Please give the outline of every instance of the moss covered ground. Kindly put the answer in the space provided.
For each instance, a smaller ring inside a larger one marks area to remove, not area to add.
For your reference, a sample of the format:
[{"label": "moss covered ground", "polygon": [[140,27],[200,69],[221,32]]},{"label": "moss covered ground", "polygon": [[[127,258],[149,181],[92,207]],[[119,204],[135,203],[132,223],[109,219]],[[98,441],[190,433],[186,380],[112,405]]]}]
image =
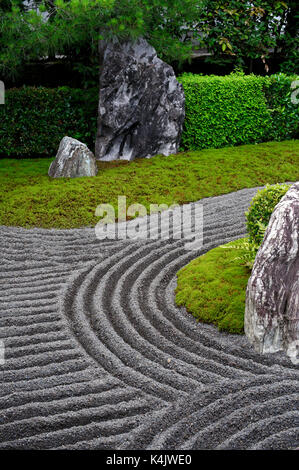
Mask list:
[{"label": "moss covered ground", "polygon": [[218,149],[185,152],[167,157],[159,156],[149,159],[138,159],[132,162],[121,161],[105,163],[98,162],[99,172],[95,178],[57,179],[50,179],[47,174],[52,159],[0,159],[0,225],[29,227],[60,228],[74,228],[86,226],[94,226],[99,220],[94,211],[98,205],[104,203],[112,204],[117,210],[118,196],[127,196],[127,205],[134,203],[144,204],[148,210],[150,204],[183,204],[207,197],[224,194],[244,188],[299,179],[299,140],[283,141]]}]

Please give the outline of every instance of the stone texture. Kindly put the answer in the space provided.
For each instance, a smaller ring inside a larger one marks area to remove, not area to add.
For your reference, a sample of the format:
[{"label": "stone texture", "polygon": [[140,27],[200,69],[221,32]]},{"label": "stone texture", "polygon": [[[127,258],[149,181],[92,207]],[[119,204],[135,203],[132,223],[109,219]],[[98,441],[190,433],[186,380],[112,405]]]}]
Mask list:
[{"label": "stone texture", "polygon": [[55,160],[51,163],[48,174],[50,176],[55,178],[60,177],[69,177],[71,178],[87,176],[95,176],[98,172],[95,158],[93,154],[86,145],[75,139],[69,137],[65,137],[61,140]]},{"label": "stone texture", "polygon": [[299,245],[299,182],[293,185],[274,210],[262,244],[258,252],[247,289],[245,317],[245,333],[258,352],[265,353],[273,353],[284,350],[291,359],[294,364],[299,364]]},{"label": "stone texture", "polygon": [[169,155],[178,152],[185,114],[185,97],[182,85],[177,81],[172,67],[158,58],[155,49],[148,44],[144,39],[140,39],[134,43],[128,42],[122,44],[115,42],[100,44],[100,52],[102,50],[102,71],[100,77],[100,89],[98,131],[96,142],[96,158],[104,160],[126,159],[131,160],[135,158],[150,157],[159,154]]}]

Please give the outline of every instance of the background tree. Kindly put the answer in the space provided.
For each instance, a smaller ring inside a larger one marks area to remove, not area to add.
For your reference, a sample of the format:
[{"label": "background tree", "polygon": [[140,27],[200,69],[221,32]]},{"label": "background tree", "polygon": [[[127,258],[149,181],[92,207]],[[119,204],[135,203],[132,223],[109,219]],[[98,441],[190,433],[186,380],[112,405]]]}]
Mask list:
[{"label": "background tree", "polygon": [[3,10],[0,19],[0,71],[2,75],[13,76],[27,64],[42,58],[54,58],[59,55],[65,57],[70,64],[73,71],[79,71],[87,87],[97,80],[99,58],[97,45],[100,38],[109,39],[116,37],[121,40],[143,36],[155,47],[160,57],[169,62],[177,61],[182,63],[191,57],[192,45],[196,48],[207,48],[212,54],[207,60],[220,64],[233,64],[238,68],[251,72],[254,64],[261,63],[260,72],[268,73],[270,58],[281,64],[281,70],[290,73],[299,72],[299,40],[298,36],[299,20],[297,9],[297,0],[148,0],[34,0],[34,4],[38,5],[43,16],[37,11],[23,11],[21,1],[0,0]]},{"label": "background tree", "polygon": [[[12,7],[12,1],[10,0],[0,0],[0,11],[4,12],[11,11]],[[24,4],[23,0],[16,0],[15,4],[21,9],[24,9]]]},{"label": "background tree", "polygon": [[269,71],[267,62],[270,55],[276,57],[280,54],[282,61],[290,55],[292,57],[291,72],[295,71],[296,65],[298,70],[298,14],[295,1],[254,0],[250,1],[242,0],[205,0],[202,5],[201,14],[198,23],[200,45],[207,48],[213,54],[211,60],[219,63],[223,61],[234,62],[238,68],[244,68],[248,57],[250,61],[249,72],[251,72],[253,61],[259,59],[264,65],[265,72]]},{"label": "background tree", "polygon": [[0,30],[2,37],[2,46],[0,54],[0,60],[2,73],[13,74],[25,64],[36,58],[48,56],[52,54],[67,54],[73,51],[79,52],[84,46],[88,45],[87,55],[93,55],[97,53],[99,40],[109,40],[117,38],[121,40],[133,39],[142,36],[150,42],[157,50],[160,56],[166,60],[175,59],[181,61],[185,60],[190,56],[192,49],[192,42],[187,33],[194,30],[195,24],[200,14],[201,2],[191,0],[58,0],[54,2],[48,0],[39,2],[39,11],[22,11],[15,3],[12,10],[2,15],[0,22]]},{"label": "background tree", "polygon": [[281,55],[282,59],[282,63],[281,70],[287,73],[291,73],[294,72],[299,73],[299,13],[297,0],[286,1],[287,7],[284,12],[281,22],[279,33],[279,37],[276,48],[275,53]]}]

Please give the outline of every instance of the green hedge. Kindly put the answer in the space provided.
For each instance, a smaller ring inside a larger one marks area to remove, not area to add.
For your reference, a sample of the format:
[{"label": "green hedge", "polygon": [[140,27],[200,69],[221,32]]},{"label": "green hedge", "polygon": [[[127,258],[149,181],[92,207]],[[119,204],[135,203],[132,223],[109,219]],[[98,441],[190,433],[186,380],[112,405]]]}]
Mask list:
[{"label": "green hedge", "polygon": [[87,90],[80,90],[64,87],[56,89],[24,87],[19,89],[10,89],[6,91],[5,104],[0,106],[0,155],[14,157],[55,156],[60,141],[66,134],[84,142],[92,148],[94,144],[96,128],[98,92],[96,89]]},{"label": "green hedge", "polygon": [[298,138],[299,134],[299,104],[293,104],[291,100],[291,95],[294,90],[291,89],[291,83],[299,78],[295,76],[291,77],[281,73],[281,74],[269,76],[267,80],[267,85],[265,88],[265,95],[268,107],[271,117],[271,126],[267,141],[268,140],[282,140],[294,138]]},{"label": "green hedge", "polygon": [[291,103],[291,83],[297,77],[288,77],[282,74],[265,77],[251,75],[233,74],[226,76],[204,76],[189,74],[184,74],[179,79],[184,87],[186,98],[186,116],[182,141],[182,149],[189,149],[218,148],[227,146],[262,142],[272,140],[282,140],[298,137],[299,106]]},{"label": "green hedge", "polygon": [[[186,98],[186,116],[181,148],[194,150],[206,148],[217,148],[234,145],[262,142],[272,140],[282,140],[298,137],[299,105],[291,104],[291,82],[297,77],[289,77],[283,74],[266,77],[250,75],[233,74],[226,76],[205,76],[185,74],[179,78],[184,87]],[[97,89],[80,90],[64,87],[56,89],[22,87],[24,88],[7,90],[5,106],[0,105],[0,156],[23,157],[46,156],[52,157],[56,154],[59,142],[63,136],[68,135],[83,141],[93,150],[96,130],[98,95]]]}]

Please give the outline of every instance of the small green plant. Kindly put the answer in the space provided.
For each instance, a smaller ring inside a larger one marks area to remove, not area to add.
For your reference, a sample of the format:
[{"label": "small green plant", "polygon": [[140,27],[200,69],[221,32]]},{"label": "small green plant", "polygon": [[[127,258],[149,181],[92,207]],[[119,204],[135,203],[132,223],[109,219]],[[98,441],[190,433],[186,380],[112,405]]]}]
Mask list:
[{"label": "small green plant", "polygon": [[275,207],[288,190],[291,185],[283,184],[277,184],[275,185],[267,185],[266,188],[259,191],[252,200],[249,210],[245,213],[247,220],[247,229],[249,233],[249,242],[253,245],[259,247],[263,240],[265,231]]},{"label": "small green plant", "polygon": [[274,185],[267,185],[265,189],[259,191],[252,201],[249,209],[246,213],[247,221],[247,228],[250,236],[244,239],[239,243],[237,242],[232,245],[228,244],[221,247],[224,249],[229,249],[238,252],[239,255],[233,260],[239,260],[241,265],[245,266],[252,270],[256,256],[264,237],[266,230],[275,207],[286,193],[290,186],[285,184],[281,185],[278,184]]},{"label": "small green plant", "polygon": [[239,261],[241,266],[245,266],[251,270],[252,270],[255,259],[259,246],[254,243],[250,242],[249,237],[243,239],[236,242],[232,245],[228,244],[220,246],[221,248],[230,250],[238,252],[239,256],[236,256],[232,261]]}]

